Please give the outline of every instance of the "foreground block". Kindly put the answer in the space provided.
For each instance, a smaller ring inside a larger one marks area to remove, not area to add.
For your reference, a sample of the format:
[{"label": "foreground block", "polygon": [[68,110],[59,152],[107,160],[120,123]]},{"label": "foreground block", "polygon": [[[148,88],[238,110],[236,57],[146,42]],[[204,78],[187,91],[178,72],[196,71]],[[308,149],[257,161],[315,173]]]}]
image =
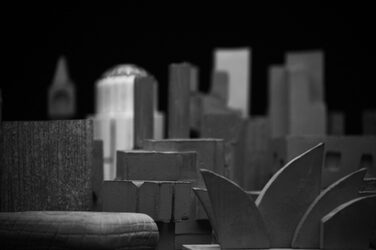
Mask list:
[{"label": "foreground block", "polygon": [[0,213],[0,241],[3,247],[10,249],[154,249],[158,241],[158,228],[154,221],[148,216],[143,214],[127,213],[80,212],[54,211],[34,211],[30,212]]},{"label": "foreground block", "polygon": [[144,213],[150,216],[156,221],[165,222],[187,220],[190,216],[192,199],[191,182],[159,181],[122,181],[104,181],[102,192],[103,202],[103,211],[110,212],[133,212]]},{"label": "foreground block", "polygon": [[43,122],[36,121],[24,122],[2,122],[0,137],[0,211],[49,210],[92,210],[92,191],[93,137],[92,122],[88,120],[62,120]]}]

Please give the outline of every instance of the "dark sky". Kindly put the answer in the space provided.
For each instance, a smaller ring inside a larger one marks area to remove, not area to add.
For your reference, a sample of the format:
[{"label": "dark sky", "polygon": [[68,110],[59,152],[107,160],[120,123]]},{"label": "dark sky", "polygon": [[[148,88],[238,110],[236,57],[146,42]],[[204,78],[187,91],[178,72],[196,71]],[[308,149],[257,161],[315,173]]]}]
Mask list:
[{"label": "dark sky", "polygon": [[[94,111],[94,82],[108,68],[120,63],[133,63],[143,67],[157,77],[160,87],[160,109],[166,110],[168,63],[187,61],[199,66],[200,72],[201,90],[207,91],[212,67],[212,50],[217,47],[252,47],[252,78],[251,115],[264,115],[267,108],[267,69],[269,65],[283,63],[285,51],[319,49],[323,49],[325,53],[325,64],[326,100],[329,111],[336,110],[346,112],[346,133],[361,133],[361,110],[371,108],[376,109],[375,73],[375,45],[372,38],[376,31],[370,11],[365,5],[363,9],[346,6],[326,7],[314,1],[301,6],[288,6],[272,3],[263,7],[231,8],[224,7],[220,10],[208,8],[204,11],[197,12],[198,7],[188,2],[173,7],[179,11],[165,9],[160,13],[154,10],[154,6],[143,6],[136,8],[130,6],[99,9],[89,9],[86,5],[68,6],[55,6],[48,9],[37,6],[13,7],[5,12],[2,40],[6,42],[2,49],[3,61],[6,65],[3,75],[7,76],[0,82],[3,93],[3,120],[47,120],[47,89],[51,82],[58,56],[62,54],[66,55],[71,76],[76,85],[78,106],[78,119]],[[180,11],[189,4],[191,5],[183,15]]]}]

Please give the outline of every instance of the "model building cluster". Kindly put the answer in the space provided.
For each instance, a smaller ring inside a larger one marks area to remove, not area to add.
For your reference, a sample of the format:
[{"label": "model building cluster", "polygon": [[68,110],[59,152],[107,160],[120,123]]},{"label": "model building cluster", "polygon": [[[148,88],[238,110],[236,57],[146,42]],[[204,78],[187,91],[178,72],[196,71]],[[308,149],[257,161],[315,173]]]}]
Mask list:
[{"label": "model building cluster", "polygon": [[[75,85],[70,79],[65,58],[59,58],[54,79],[48,93],[48,111],[51,121],[0,121],[0,248],[9,249],[199,249],[349,249],[369,250],[376,247],[376,111],[366,110],[362,118],[364,135],[346,135],[344,113],[328,111],[325,101],[324,65],[325,56],[322,50],[286,52],[284,63],[280,65],[270,65],[268,73],[268,111],[266,116],[250,116],[251,76],[252,52],[250,48],[214,49],[210,87],[207,92],[200,91],[199,68],[190,62],[181,62],[165,65],[168,76],[168,107],[165,113],[158,110],[158,79],[140,65],[126,64],[116,65],[107,71],[93,84],[95,89],[95,113],[82,120],[71,120],[76,109]],[[7,95],[0,91],[0,120],[2,103],[1,95]]]}]

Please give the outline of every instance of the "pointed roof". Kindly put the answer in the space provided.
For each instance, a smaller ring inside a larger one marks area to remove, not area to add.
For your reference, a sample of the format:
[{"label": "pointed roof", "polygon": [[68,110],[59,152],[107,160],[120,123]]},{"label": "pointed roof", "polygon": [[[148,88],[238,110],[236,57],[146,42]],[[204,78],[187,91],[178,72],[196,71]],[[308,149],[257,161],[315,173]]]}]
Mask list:
[{"label": "pointed roof", "polygon": [[53,85],[57,85],[64,84],[71,81],[70,80],[67,64],[65,56],[63,56],[63,55],[59,57],[56,67],[53,81]]}]

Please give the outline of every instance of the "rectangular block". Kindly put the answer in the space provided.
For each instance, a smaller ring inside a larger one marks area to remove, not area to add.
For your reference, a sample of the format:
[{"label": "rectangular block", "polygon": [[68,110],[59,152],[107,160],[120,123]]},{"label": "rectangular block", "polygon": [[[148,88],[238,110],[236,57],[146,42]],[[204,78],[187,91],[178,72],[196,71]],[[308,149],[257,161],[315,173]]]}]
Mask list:
[{"label": "rectangular block", "polygon": [[170,73],[169,84],[168,124],[168,138],[189,138],[189,107],[190,85],[191,69],[190,65],[186,63],[180,64],[172,64],[169,69]]},{"label": "rectangular block", "polygon": [[199,244],[211,244],[213,240],[212,239],[212,235],[210,234],[187,234],[185,235],[176,235],[175,238],[175,249],[184,249],[183,246],[184,245]]},{"label": "rectangular block", "polygon": [[311,83],[310,99],[315,102],[321,102],[325,100],[324,77],[324,55],[323,51],[306,51],[288,52],[285,56],[285,62],[288,68],[292,68],[304,70],[308,71],[308,76],[311,80],[312,84]]},{"label": "rectangular block", "polygon": [[244,160],[244,168],[241,174],[243,186],[245,190],[261,190],[273,174],[272,163],[272,153],[270,147],[271,140],[270,123],[268,118],[260,116],[261,117],[254,117],[248,120],[245,125],[245,130],[242,136],[245,140],[244,149],[245,147]]},{"label": "rectangular block", "polygon": [[229,91],[229,77],[227,72],[225,71],[214,71],[212,74],[212,79],[211,86],[210,95],[219,99],[225,104],[227,105],[228,101]]},{"label": "rectangular block", "polygon": [[176,235],[187,234],[211,234],[212,232],[212,228],[210,224],[209,220],[187,220],[189,221],[184,221],[176,223],[175,228],[175,233]]},{"label": "rectangular block", "polygon": [[150,216],[155,220],[165,222],[169,222],[172,218],[172,213],[174,189],[174,184],[169,182],[143,182],[143,184],[139,186],[138,201],[139,203],[137,212],[146,214]]},{"label": "rectangular block", "polygon": [[150,216],[156,221],[166,222],[175,221],[179,221],[189,219],[190,213],[190,206],[192,197],[191,184],[190,182],[162,181],[140,181],[116,180],[114,181],[105,181],[102,188],[103,206],[103,211],[108,212],[131,212],[144,213]]},{"label": "rectangular block", "polygon": [[242,116],[243,118],[248,117],[249,113],[250,105],[250,94],[251,86],[250,82],[251,56],[251,52],[249,48],[241,48],[237,49],[217,49],[214,53],[214,67],[216,71],[223,71],[228,73],[229,79],[229,90],[228,105],[230,108],[237,109],[241,110]]},{"label": "rectangular block", "polygon": [[0,145],[0,195],[1,199],[0,210],[5,211],[46,210],[91,210],[93,205],[92,196],[93,133],[92,120],[60,120],[58,121],[1,122]]},{"label": "rectangular block", "polygon": [[93,161],[92,176],[93,196],[94,210],[97,211],[102,211],[102,200],[101,193],[103,182],[103,142],[99,140],[94,140],[93,149]]},{"label": "rectangular block", "polygon": [[288,69],[288,134],[297,136],[304,135],[315,135],[322,136],[326,134],[327,123],[326,122],[326,107],[324,102],[320,101],[312,101],[310,94],[312,87],[308,71],[297,69]]},{"label": "rectangular block", "polygon": [[344,112],[331,112],[329,113],[328,126],[328,134],[331,135],[335,135],[337,136],[346,134],[345,133],[345,117]]},{"label": "rectangular block", "polygon": [[225,161],[226,169],[229,172],[224,174],[231,179],[239,183],[239,181],[235,173],[238,172],[236,168],[241,168],[242,166],[236,164],[236,153],[237,145],[242,135],[240,134],[243,121],[239,113],[234,112],[227,113],[208,113],[203,115],[201,126],[201,138],[216,138],[224,140]]},{"label": "rectangular block", "polygon": [[269,80],[268,78],[269,90],[268,113],[270,118],[271,126],[271,137],[278,137],[287,135],[288,131],[288,80],[288,76],[287,71],[285,67],[281,65],[274,65],[269,68]]},{"label": "rectangular block", "polygon": [[143,183],[136,183],[129,181],[104,181],[102,188],[103,212],[138,212],[138,186]]},{"label": "rectangular block", "polygon": [[[200,244],[192,245],[186,244],[188,245],[183,245],[182,248],[184,250],[221,250],[221,249],[220,245],[216,244]],[[286,249],[284,250],[288,250],[290,249]]]},{"label": "rectangular block", "polygon": [[179,180],[193,180],[197,179],[196,166],[196,152],[167,152],[149,151],[135,150],[133,151],[125,151],[127,152],[119,151],[117,153],[117,179],[136,180],[176,181]]},{"label": "rectangular block", "polygon": [[154,101],[155,93],[155,87],[156,83],[153,77],[147,76],[145,77],[136,77],[134,81],[134,148],[141,148],[144,139],[154,139],[153,131],[154,133],[154,107],[155,99]]},{"label": "rectangular block", "polygon": [[196,171],[198,180],[194,182],[194,186],[203,187],[204,185],[201,175],[199,173],[199,169],[203,168],[211,170],[216,172],[220,174],[224,174],[224,157],[223,153],[224,147],[223,140],[219,139],[167,139],[165,140],[145,140],[143,148],[146,150],[157,151],[174,151],[181,152],[192,151],[197,153],[196,164]]},{"label": "rectangular block", "polygon": [[362,122],[363,134],[366,135],[376,135],[376,110],[364,110],[362,114]]},{"label": "rectangular block", "polygon": [[204,115],[213,113],[218,114],[236,113],[241,114],[240,110],[235,110],[228,107],[226,103],[223,102],[223,100],[213,95],[206,95],[202,93],[197,92],[191,93],[190,100],[190,127],[195,130],[199,133],[202,127],[201,123]]},{"label": "rectangular block", "polygon": [[191,211],[191,206],[192,202],[195,198],[194,194],[192,190],[192,184],[189,182],[176,182],[174,185],[174,204],[173,209],[174,217],[175,221],[182,220],[186,220],[190,218],[192,218]]},{"label": "rectangular block", "polygon": [[175,227],[175,223],[171,222],[169,223],[157,222],[158,229],[159,233],[159,239],[158,244],[156,248],[156,250],[171,250],[175,249],[175,233],[174,235]]},{"label": "rectangular block", "polygon": [[325,137],[315,136],[301,136],[297,137],[291,136],[287,137],[273,140],[272,144],[273,156],[273,168],[275,171],[292,159],[320,142],[324,142],[325,146],[324,159],[322,173],[322,188],[324,188],[340,178],[356,170],[364,167],[368,169],[367,177],[376,177],[376,136],[329,136]]}]

